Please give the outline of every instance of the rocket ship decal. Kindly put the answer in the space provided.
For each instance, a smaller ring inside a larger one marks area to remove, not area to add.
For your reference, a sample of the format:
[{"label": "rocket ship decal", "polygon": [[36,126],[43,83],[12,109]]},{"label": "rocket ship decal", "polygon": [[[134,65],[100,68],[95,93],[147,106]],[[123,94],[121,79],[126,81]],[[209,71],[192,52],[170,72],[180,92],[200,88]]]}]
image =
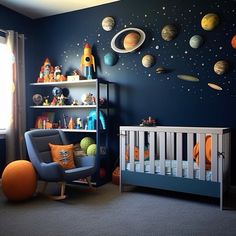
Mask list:
[{"label": "rocket ship decal", "polygon": [[91,48],[89,44],[87,42],[84,47],[84,53],[81,58],[81,62],[80,67],[82,72],[83,71],[84,76],[88,79],[92,79],[93,77],[93,72],[95,72],[95,62],[94,57],[91,52]]}]

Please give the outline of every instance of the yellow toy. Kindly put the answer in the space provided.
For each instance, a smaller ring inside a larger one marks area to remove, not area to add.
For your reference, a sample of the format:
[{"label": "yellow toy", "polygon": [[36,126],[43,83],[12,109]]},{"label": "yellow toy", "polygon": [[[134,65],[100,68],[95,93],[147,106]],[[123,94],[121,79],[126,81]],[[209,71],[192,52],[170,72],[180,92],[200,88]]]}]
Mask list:
[{"label": "yellow toy", "polygon": [[84,72],[84,76],[88,79],[92,79],[93,75],[93,72],[95,72],[95,62],[94,57],[91,52],[91,48],[89,44],[87,42],[84,47],[84,54],[82,55],[81,60],[80,66],[81,70],[82,71]]}]

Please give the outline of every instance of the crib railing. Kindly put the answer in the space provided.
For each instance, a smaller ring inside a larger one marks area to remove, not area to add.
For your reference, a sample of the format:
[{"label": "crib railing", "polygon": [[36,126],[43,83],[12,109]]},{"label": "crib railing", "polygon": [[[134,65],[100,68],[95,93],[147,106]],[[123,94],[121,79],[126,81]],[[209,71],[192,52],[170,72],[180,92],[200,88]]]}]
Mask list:
[{"label": "crib railing", "polygon": [[[228,173],[229,166],[230,146],[230,130],[226,128],[190,127],[172,127],[162,126],[152,127],[120,126],[120,163],[121,171],[128,170],[132,172],[137,171],[134,165],[139,164],[139,172],[145,172],[145,150],[148,151],[150,169],[149,170],[149,174],[155,174],[166,175],[166,160],[174,160],[176,163],[176,177],[183,177],[183,161],[186,161],[187,165],[187,173],[184,177],[192,179],[195,178],[205,181],[206,179],[206,171],[210,171],[211,173],[210,181],[218,182],[222,183],[223,175],[224,173]],[[211,162],[210,169],[206,169],[206,161],[205,148],[206,136],[211,136]],[[194,175],[194,167],[196,164],[194,160],[193,149],[197,143],[199,146],[199,151],[198,176]],[[159,172],[157,173],[155,169],[155,161],[159,160]]]}]

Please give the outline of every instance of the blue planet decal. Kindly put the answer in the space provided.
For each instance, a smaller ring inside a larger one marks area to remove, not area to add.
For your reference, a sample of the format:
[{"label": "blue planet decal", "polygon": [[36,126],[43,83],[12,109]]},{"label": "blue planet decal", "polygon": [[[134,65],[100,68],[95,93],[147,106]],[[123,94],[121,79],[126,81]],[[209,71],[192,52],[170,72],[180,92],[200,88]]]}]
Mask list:
[{"label": "blue planet decal", "polygon": [[110,52],[104,55],[104,63],[109,66],[112,66],[116,64],[118,60],[118,58],[117,54],[113,52]]}]

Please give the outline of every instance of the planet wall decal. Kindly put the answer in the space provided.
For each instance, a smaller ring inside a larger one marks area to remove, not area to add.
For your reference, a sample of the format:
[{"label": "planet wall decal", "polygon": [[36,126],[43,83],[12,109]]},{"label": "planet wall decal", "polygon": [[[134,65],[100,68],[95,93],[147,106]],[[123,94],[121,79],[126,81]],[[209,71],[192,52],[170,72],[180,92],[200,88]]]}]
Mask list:
[{"label": "planet wall decal", "polygon": [[177,28],[176,26],[172,24],[167,24],[169,25],[165,25],[162,29],[161,34],[162,38],[166,41],[170,41],[174,39],[177,36],[178,32]]},{"label": "planet wall decal", "polygon": [[223,75],[224,74],[228,71],[229,67],[229,66],[228,62],[224,60],[219,60],[221,61],[217,61],[214,66],[214,72],[219,75]]},{"label": "planet wall decal", "polygon": [[163,74],[169,72],[169,70],[163,67],[159,67],[156,69],[156,73],[161,74]]},{"label": "planet wall decal", "polygon": [[108,52],[108,53],[104,55],[104,64],[110,66],[112,66],[116,64],[118,59],[117,54],[114,52]]},{"label": "planet wall decal", "polygon": [[189,43],[192,48],[196,49],[200,47],[202,45],[203,41],[203,40],[202,36],[199,35],[195,35],[191,37]]},{"label": "planet wall decal", "polygon": [[212,83],[208,83],[208,86],[215,90],[219,90],[217,91],[223,90],[222,87],[219,86],[219,85]]},{"label": "planet wall decal", "polygon": [[193,82],[199,82],[199,79],[196,77],[190,75],[186,75],[180,74],[182,75],[177,75],[178,78],[182,80]]},{"label": "planet wall decal", "polygon": [[132,33],[127,34],[124,39],[123,44],[123,45],[126,50],[131,50],[136,47],[136,46],[138,43],[140,39],[140,34],[135,32],[130,32]]},{"label": "planet wall decal", "polygon": [[155,62],[155,60],[154,56],[148,54],[146,55],[142,58],[142,65],[147,68],[149,68],[153,66]]},{"label": "planet wall decal", "polygon": [[42,104],[43,100],[43,98],[41,94],[34,94],[32,98],[33,101],[36,106],[37,104],[37,106]]},{"label": "planet wall decal", "polygon": [[231,44],[234,49],[236,49],[236,35],[234,35],[231,41]]},{"label": "planet wall decal", "polygon": [[114,28],[115,22],[114,18],[109,16],[110,17],[105,17],[102,21],[102,28],[106,31],[110,31]]},{"label": "planet wall decal", "polygon": [[208,31],[212,31],[219,23],[219,16],[217,14],[213,13],[209,13],[207,14],[202,18],[201,22],[201,26],[204,30]]},{"label": "planet wall decal", "polygon": [[112,38],[111,43],[111,47],[115,52],[122,53],[126,53],[133,52],[139,48],[144,42],[146,37],[145,33],[141,29],[135,28],[125,28],[119,32]]}]

